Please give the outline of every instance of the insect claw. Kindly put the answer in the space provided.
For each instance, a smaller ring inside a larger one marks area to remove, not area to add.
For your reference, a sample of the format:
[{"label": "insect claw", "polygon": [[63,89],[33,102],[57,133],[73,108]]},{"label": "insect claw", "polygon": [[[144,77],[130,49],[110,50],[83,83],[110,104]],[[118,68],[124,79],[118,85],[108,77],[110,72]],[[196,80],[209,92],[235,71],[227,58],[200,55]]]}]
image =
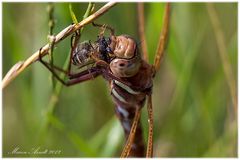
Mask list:
[{"label": "insect claw", "polygon": [[153,79],[154,78],[156,74],[156,69],[154,65],[151,66],[152,74]]},{"label": "insect claw", "polygon": [[42,61],[42,55],[41,54],[42,46],[39,50],[38,55],[38,60],[41,61]]}]

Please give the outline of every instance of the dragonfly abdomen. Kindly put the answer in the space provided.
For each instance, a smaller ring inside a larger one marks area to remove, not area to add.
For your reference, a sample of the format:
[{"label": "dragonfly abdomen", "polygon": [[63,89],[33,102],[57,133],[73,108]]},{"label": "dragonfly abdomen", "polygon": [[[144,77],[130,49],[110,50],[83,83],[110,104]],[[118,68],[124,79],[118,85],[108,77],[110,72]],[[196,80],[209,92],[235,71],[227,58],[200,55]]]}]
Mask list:
[{"label": "dragonfly abdomen", "polygon": [[[138,107],[142,108],[144,104],[146,95],[144,93],[135,91],[130,88],[131,87],[125,86],[121,82],[114,80],[113,79],[111,86],[111,94],[115,103],[115,110],[116,114],[119,119],[124,130],[125,135],[126,139],[127,139],[130,133],[136,109],[136,107]],[[143,157],[145,152],[144,141],[142,134],[143,134],[142,131],[141,124],[139,121],[137,128],[135,137],[133,142],[131,146],[131,150],[130,155],[132,157]]]},{"label": "dragonfly abdomen", "polygon": [[[119,119],[124,130],[126,141],[130,133],[132,124],[133,122],[135,111],[135,109],[133,108],[125,108],[125,106],[120,105],[116,103],[115,110],[116,114]],[[137,126],[136,133],[133,143],[131,145],[131,151],[129,156],[132,157],[144,157],[145,150],[145,146],[144,142],[142,129],[141,124],[139,121]]]}]

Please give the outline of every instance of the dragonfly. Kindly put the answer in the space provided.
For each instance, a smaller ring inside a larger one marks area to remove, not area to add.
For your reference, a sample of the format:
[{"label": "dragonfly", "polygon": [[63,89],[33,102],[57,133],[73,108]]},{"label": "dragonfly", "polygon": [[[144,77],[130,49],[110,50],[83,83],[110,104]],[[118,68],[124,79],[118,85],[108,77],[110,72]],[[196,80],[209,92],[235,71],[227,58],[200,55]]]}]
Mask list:
[{"label": "dragonfly", "polygon": [[[100,27],[101,31],[98,36],[96,42],[87,41],[79,43],[72,38],[71,45],[71,52],[68,69],[66,71],[59,67],[53,65],[42,59],[41,54],[39,54],[39,60],[53,75],[59,81],[66,86],[70,86],[91,80],[101,75],[108,83],[111,92],[111,96],[115,105],[115,113],[120,121],[124,131],[126,139],[126,142],[122,152],[121,157],[153,157],[153,118],[152,97],[153,79],[160,68],[160,64],[166,47],[168,34],[170,11],[170,5],[168,2],[165,7],[163,21],[163,25],[159,41],[159,45],[156,52],[153,65],[148,63],[147,59],[142,56],[137,43],[131,36],[125,34],[116,36],[114,29],[107,25],[102,25],[94,23],[92,24],[96,27]],[[145,103],[147,100],[148,121],[149,125],[148,130],[148,137],[147,148],[145,145],[143,137],[143,133],[140,121],[141,111]],[[67,79],[62,78],[57,74],[57,70],[66,74]],[[72,68],[74,66],[80,70],[73,73]],[[110,36],[105,36],[106,29],[109,32]],[[79,33],[75,33],[77,37]],[[87,69],[81,69],[85,67]]]}]

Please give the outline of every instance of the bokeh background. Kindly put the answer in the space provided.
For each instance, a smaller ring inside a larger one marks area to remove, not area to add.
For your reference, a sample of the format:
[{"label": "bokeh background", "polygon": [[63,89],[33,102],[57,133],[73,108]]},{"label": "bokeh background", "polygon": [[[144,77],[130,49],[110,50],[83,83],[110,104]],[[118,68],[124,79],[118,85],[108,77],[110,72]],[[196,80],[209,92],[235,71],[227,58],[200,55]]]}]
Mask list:
[{"label": "bokeh background", "polygon": [[[226,45],[230,66],[232,73],[237,87],[237,38],[238,33],[237,26],[237,3],[217,3],[213,4],[220,22],[219,30],[223,32],[224,46],[218,46],[215,35],[216,28],[213,28],[207,8],[207,3],[172,3],[172,8],[169,43],[160,70],[154,80],[153,95],[154,119],[154,156],[159,157],[237,157],[237,114],[234,108],[227,78],[223,68],[224,64],[220,57],[219,50]],[[3,157],[118,157],[123,147],[124,137],[120,124],[114,114],[114,108],[107,84],[102,77],[70,87],[63,87],[58,84],[56,88],[52,88],[51,73],[38,62],[28,68],[3,90]],[[48,23],[47,3],[3,3],[3,53],[3,77],[16,62],[26,59],[34,52],[47,43]],[[96,20],[96,22],[112,26],[118,34],[128,34],[138,40],[137,3],[120,3]],[[162,23],[164,3],[145,3],[145,20],[147,41],[150,62],[153,62],[155,52]],[[55,3],[54,8],[54,15],[56,22],[54,33],[58,33],[72,22],[69,10],[69,3]],[[55,64],[62,67],[70,49],[70,39],[68,38],[57,45],[54,51]],[[47,149],[56,151],[61,150],[61,154],[11,154],[15,147],[21,151],[30,151],[39,147],[41,150]],[[88,24],[84,29],[81,40],[95,40],[99,30]],[[73,10],[80,21],[89,3],[72,3]],[[147,114],[146,107],[142,110],[142,122],[144,129],[144,135],[147,139]],[[103,4],[98,2],[94,8],[99,9]]]}]

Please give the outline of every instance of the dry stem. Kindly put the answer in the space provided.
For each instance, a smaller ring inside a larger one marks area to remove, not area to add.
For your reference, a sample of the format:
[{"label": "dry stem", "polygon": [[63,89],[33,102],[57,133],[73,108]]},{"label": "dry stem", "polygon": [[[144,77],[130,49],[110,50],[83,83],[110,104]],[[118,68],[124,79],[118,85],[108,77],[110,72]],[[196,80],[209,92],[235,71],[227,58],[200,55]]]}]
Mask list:
[{"label": "dry stem", "polygon": [[144,3],[139,3],[137,4],[138,14],[138,21],[139,29],[139,33],[141,44],[142,51],[143,55],[143,59],[148,62],[148,55],[147,46],[145,34],[145,25],[144,21],[145,23],[144,16]]},{"label": "dry stem", "polygon": [[[68,26],[55,36],[55,44],[59,43],[61,41],[67,37],[72,34],[77,30],[78,30],[85,25],[90,23],[97,18],[106,12],[117,3],[115,2],[111,2],[113,1],[109,2],[97,11],[88,17],[77,24],[73,24]],[[50,46],[51,45],[47,44],[41,48],[41,52],[37,51],[25,61],[23,62],[19,62],[12,67],[9,71],[4,78],[2,82],[2,88],[4,88],[15,78],[30,65],[38,59],[40,53],[43,56],[45,56],[48,52],[50,48]]]},{"label": "dry stem", "polygon": [[148,132],[148,139],[147,148],[146,157],[149,158],[153,157],[153,123],[154,125],[153,118],[153,111],[152,102],[152,98],[151,94],[149,95],[148,96],[147,108],[148,112],[148,121],[149,125]]},{"label": "dry stem", "polygon": [[167,3],[165,9],[163,21],[163,25],[161,33],[160,32],[158,47],[156,53],[156,57],[154,61],[155,72],[156,71],[158,71],[160,67],[160,65],[163,55],[166,45],[168,36],[169,25],[170,15],[170,3]]}]

